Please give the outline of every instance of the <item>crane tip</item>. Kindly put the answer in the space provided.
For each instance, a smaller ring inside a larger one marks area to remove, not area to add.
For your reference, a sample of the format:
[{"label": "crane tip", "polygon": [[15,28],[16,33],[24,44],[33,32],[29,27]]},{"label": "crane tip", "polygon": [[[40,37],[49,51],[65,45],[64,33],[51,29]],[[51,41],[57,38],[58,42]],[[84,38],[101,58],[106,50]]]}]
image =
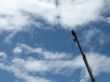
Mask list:
[{"label": "crane tip", "polygon": [[72,35],[76,35],[76,33],[73,29],[71,32],[72,32]]}]

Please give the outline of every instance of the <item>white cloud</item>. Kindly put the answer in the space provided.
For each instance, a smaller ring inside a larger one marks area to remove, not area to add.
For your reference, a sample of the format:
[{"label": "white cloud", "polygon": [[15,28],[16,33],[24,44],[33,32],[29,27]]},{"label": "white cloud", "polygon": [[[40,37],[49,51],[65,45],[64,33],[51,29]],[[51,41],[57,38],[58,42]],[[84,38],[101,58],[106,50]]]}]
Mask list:
[{"label": "white cloud", "polygon": [[71,54],[67,53],[69,54],[66,53],[66,54],[63,52],[60,53],[56,52],[52,52],[51,50],[51,52],[42,48],[42,47],[33,48],[25,44],[16,44],[18,45],[14,48],[13,52],[16,56],[17,55],[24,53],[31,54],[31,57],[33,53],[36,53],[36,55],[39,54],[45,58],[46,59],[53,59],[51,60],[56,59],[58,60],[59,59],[66,59],[64,58],[68,59],[71,58]]},{"label": "white cloud", "polygon": [[[3,16],[0,17],[0,22],[1,24],[0,24],[0,29],[1,29],[1,31],[9,31],[10,32],[10,31],[17,31],[22,29],[22,31],[24,26],[29,24],[28,17],[21,15],[21,14],[19,14],[19,11],[17,15],[17,11],[16,14],[15,14],[11,16],[11,15],[7,16],[7,14],[5,14],[6,16],[3,17]],[[1,15],[2,15],[2,14]]]},{"label": "white cloud", "polygon": [[109,37],[104,31],[99,28],[101,27],[91,27],[93,26],[90,27],[86,29],[81,30],[82,32],[81,31],[81,36],[79,36],[80,39],[83,46],[84,47],[91,51],[94,51],[96,49],[96,45],[97,43],[98,47],[101,47],[98,49],[101,49],[104,45],[108,43],[109,41],[108,37]]},{"label": "white cloud", "polygon": [[17,31],[15,31],[9,34],[9,35],[5,37],[5,43],[11,43],[12,38],[17,34]]},{"label": "white cloud", "polygon": [[[15,63],[14,65],[14,63],[10,65],[5,65],[4,63],[0,63],[0,69],[7,71],[14,74],[14,76],[18,78],[19,79],[23,80],[25,82],[52,82],[49,80],[45,79],[38,76],[36,76],[30,75],[26,69],[22,69],[24,68],[20,66],[19,63]],[[17,64],[18,64],[18,65],[17,66]]]},{"label": "white cloud", "polygon": [[[99,15],[100,9],[102,8],[103,4],[103,0],[73,0],[75,1],[70,0],[66,1],[68,0],[61,0],[61,5],[62,3],[61,8],[61,19],[62,17],[61,21],[62,23],[67,25],[68,26],[73,26],[82,25],[91,21],[93,21],[97,19]],[[71,27],[70,29],[72,29]]]},{"label": "white cloud", "polygon": [[[45,57],[46,58],[39,60],[41,59],[37,59],[33,58],[30,54],[31,58],[29,57],[28,57],[25,59],[24,59],[18,56],[18,57],[13,58],[10,64],[8,65],[4,63],[0,63],[0,69],[9,71],[10,72],[14,73],[14,75],[18,78],[25,80],[27,82],[31,82],[33,81],[29,81],[31,80],[25,77],[28,77],[32,79],[32,80],[41,82],[45,80],[47,81],[45,82],[52,82],[47,78],[45,79],[40,77],[36,75],[37,76],[32,75],[32,73],[46,74],[46,73],[50,72],[52,74],[61,74],[65,75],[69,74],[69,75],[75,71],[75,70],[80,69],[82,70],[81,74],[81,78],[80,82],[85,82],[89,80],[90,79],[87,71],[83,61],[81,55],[78,56],[74,58],[68,59],[67,56],[68,58],[68,53],[63,53],[66,54],[62,57],[65,59],[60,59],[60,56],[55,57],[55,61],[53,57],[52,58],[50,57],[51,60],[47,60],[49,59]],[[110,73],[110,58],[109,56],[105,56],[105,54],[102,54],[91,52],[87,53],[85,54],[87,54],[87,58],[91,68],[95,77],[97,78],[97,76],[103,73]],[[28,47],[30,46],[25,45],[25,50],[27,46],[27,51],[29,50],[29,53],[33,53],[34,52],[30,52],[31,49],[33,49],[34,51],[34,48]],[[40,53],[45,56],[45,50],[44,55],[42,51],[42,50],[36,48],[35,49],[35,50],[37,49],[37,52],[36,53],[40,52]],[[55,53],[53,52],[47,51],[49,56],[50,54],[51,56],[51,53],[55,55],[56,55],[56,53],[55,51]],[[63,54],[58,52],[57,53],[59,53],[59,55]],[[24,47],[24,44],[22,44],[22,47]],[[63,69],[68,69],[64,71]],[[22,55],[21,51],[20,52]]]},{"label": "white cloud", "polygon": [[110,17],[107,17],[105,20],[106,22],[110,24]]},{"label": "white cloud", "polygon": [[[24,62],[27,68],[29,64],[30,68],[32,67],[32,70],[35,69],[37,70],[38,69],[34,67],[40,67],[39,71],[40,70],[42,70],[41,67],[42,69],[41,65],[42,65],[46,68],[44,68],[46,72],[49,68],[49,66],[50,68],[52,64],[55,66],[52,67],[56,68],[57,67],[53,67],[56,66],[58,67],[58,65],[60,69],[60,67],[64,67],[68,66],[72,68],[73,68],[77,67],[75,68],[81,67],[81,68],[85,67],[82,59],[81,56],[79,56],[75,58],[72,60],[71,61],[72,57],[72,54],[61,52],[53,52],[45,50],[44,49],[40,47],[41,48],[33,48],[25,44],[20,44],[13,50],[15,51],[21,49],[20,52],[21,53],[15,52],[13,53],[16,54],[22,54],[23,49],[26,51],[23,53],[27,53],[28,54],[29,52],[32,57],[32,53],[36,53],[41,55],[44,56],[44,60],[38,60],[30,59],[26,61],[17,59],[18,62],[19,60],[22,64],[24,63],[20,61],[24,61]],[[88,61],[89,61],[91,66],[94,71],[94,74],[95,72],[97,76],[98,75],[98,71],[99,67],[101,71],[103,70],[105,71],[102,66],[102,68],[100,68],[101,66],[100,62],[108,64],[107,70],[109,68],[110,60],[110,58],[105,56],[102,54],[102,55],[98,53],[88,52],[90,53],[86,53],[87,55]],[[33,64],[30,63],[34,62],[33,63]],[[52,60],[47,60],[50,59]],[[27,61],[27,66],[26,64]],[[106,60],[107,58],[107,62]],[[55,59],[57,60],[54,60]]]},{"label": "white cloud", "polygon": [[16,67],[18,66],[19,68],[19,66],[26,70],[26,71],[36,73],[36,72],[41,73],[51,72],[60,74],[60,71],[64,68],[71,68],[72,70],[73,65],[72,64],[72,60],[68,61],[70,60],[55,60],[57,61],[53,60],[41,60],[29,59],[25,60],[23,59],[17,58],[12,61],[14,64],[14,65],[18,65]]},{"label": "white cloud", "polygon": [[[87,58],[91,68],[95,77],[98,78],[96,76],[100,75],[102,73],[110,73],[110,57],[106,56],[103,54],[96,53],[90,52],[89,53],[85,53],[87,54]],[[88,80],[89,78],[89,77],[88,73],[86,69],[84,69],[82,73],[82,78],[80,82],[84,82]],[[76,63],[76,67],[78,64],[79,67],[83,67],[83,59],[82,61],[81,56],[77,57],[76,59],[78,63]],[[81,62],[78,62],[79,61]]]},{"label": "white cloud", "polygon": [[17,55],[17,54],[21,54],[23,51],[19,46],[17,47],[13,50],[13,53]]},{"label": "white cloud", "polygon": [[2,61],[6,60],[7,56],[6,53],[2,52],[0,52],[0,61]]},{"label": "white cloud", "polygon": [[[60,6],[56,6],[55,1],[56,0],[0,0],[0,30],[3,31],[8,31],[23,30],[27,28],[26,26],[34,23],[36,26],[35,21],[32,21],[28,15],[23,14],[22,10],[23,11],[25,11],[31,13],[36,16],[40,17],[46,20],[48,23],[53,24],[61,23],[66,29],[71,29],[75,28],[75,26],[84,24],[95,20],[100,16],[100,12],[102,8],[104,5],[104,0],[60,0],[58,1],[59,5]],[[69,26],[69,28],[64,26],[64,25]],[[59,17],[59,19],[56,18]]]}]

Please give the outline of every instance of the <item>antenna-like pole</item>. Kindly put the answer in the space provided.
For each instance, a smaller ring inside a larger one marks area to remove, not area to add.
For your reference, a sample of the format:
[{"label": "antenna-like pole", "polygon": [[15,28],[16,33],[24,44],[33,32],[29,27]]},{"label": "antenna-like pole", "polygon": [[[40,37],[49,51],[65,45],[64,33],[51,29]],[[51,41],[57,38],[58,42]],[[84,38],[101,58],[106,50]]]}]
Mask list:
[{"label": "antenna-like pole", "polygon": [[72,31],[72,33],[75,43],[76,41],[79,48],[81,54],[83,58],[85,64],[88,72],[90,76],[92,82],[95,82],[95,80],[91,70],[89,65],[85,54],[84,54],[80,44],[77,36],[76,32]]}]

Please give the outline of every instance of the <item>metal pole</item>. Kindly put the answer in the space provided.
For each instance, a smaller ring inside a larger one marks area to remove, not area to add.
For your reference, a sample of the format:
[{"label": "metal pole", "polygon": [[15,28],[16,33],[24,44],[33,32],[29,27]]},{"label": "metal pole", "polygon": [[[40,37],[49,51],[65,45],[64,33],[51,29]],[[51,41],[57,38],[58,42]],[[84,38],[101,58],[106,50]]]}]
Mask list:
[{"label": "metal pole", "polygon": [[91,80],[91,82],[95,82],[95,80],[91,70],[89,65],[85,54],[84,54],[80,44],[77,36],[76,32],[72,31],[72,34],[74,38],[74,41],[78,43],[77,44],[79,48],[81,54],[83,58],[85,64],[88,72],[90,76]]}]

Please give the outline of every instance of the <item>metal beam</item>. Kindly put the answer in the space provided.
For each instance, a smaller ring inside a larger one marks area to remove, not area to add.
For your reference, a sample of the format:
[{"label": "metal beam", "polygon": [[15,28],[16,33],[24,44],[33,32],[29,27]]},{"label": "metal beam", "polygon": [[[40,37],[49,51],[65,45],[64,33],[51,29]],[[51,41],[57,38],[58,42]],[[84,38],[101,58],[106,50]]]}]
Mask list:
[{"label": "metal beam", "polygon": [[91,82],[95,82],[95,80],[90,67],[85,54],[84,54],[80,44],[77,36],[76,32],[72,31],[72,35],[74,39],[74,40],[77,44],[81,54],[83,58],[84,64],[85,62],[86,67],[91,79]]}]

